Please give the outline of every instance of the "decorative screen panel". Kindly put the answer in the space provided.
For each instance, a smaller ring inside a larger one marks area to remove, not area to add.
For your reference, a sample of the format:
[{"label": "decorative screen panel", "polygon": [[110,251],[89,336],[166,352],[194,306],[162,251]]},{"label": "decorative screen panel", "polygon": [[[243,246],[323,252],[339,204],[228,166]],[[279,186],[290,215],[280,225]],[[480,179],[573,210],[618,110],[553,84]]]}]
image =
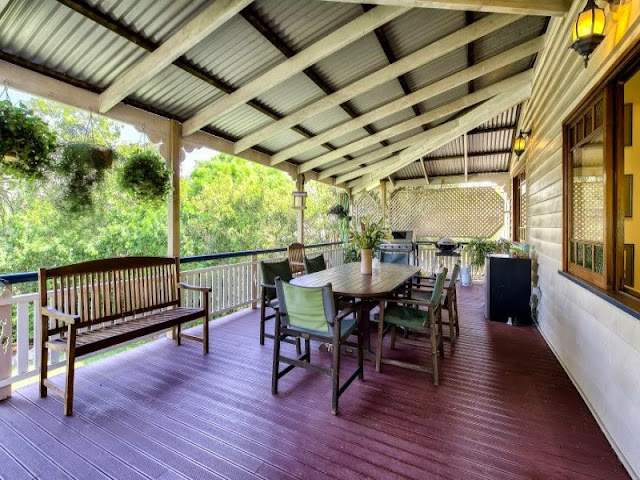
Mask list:
[{"label": "decorative screen panel", "polygon": [[356,220],[363,217],[367,217],[373,221],[379,221],[382,217],[382,210],[378,198],[369,193],[363,193],[363,194],[356,196],[354,202],[354,210],[353,215]]},{"label": "decorative screen panel", "polygon": [[440,238],[444,236],[455,237],[474,237],[478,236],[489,237],[493,236],[503,227],[505,218],[504,201],[502,197],[495,189],[488,187],[478,187],[476,188],[453,188],[402,190],[396,192],[392,195],[389,206],[389,222],[392,230],[413,230],[416,237]]}]

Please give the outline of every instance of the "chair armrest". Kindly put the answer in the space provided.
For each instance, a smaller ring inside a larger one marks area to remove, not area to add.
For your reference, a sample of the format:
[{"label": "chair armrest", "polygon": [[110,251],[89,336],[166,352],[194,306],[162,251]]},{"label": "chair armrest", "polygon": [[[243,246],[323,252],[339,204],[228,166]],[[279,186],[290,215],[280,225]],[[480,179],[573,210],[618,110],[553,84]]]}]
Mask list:
[{"label": "chair armrest", "polygon": [[401,304],[420,306],[431,307],[436,307],[437,305],[430,301],[425,301],[403,298],[382,298],[378,301],[383,302]]},{"label": "chair armrest", "polygon": [[334,321],[342,320],[355,311],[355,307],[353,306],[349,306],[340,311],[341,312],[335,317]]},{"label": "chair armrest", "polygon": [[269,288],[274,289],[276,288],[275,284],[260,283],[260,286],[264,288]]},{"label": "chair armrest", "polygon": [[210,293],[213,289],[210,287],[196,286],[184,283],[180,282],[182,283],[179,283],[179,287],[184,289],[197,291],[202,292]]},{"label": "chair armrest", "polygon": [[80,321],[80,316],[78,315],[67,314],[56,309],[48,306],[41,308],[41,314],[48,317],[65,322],[66,324],[73,325]]}]

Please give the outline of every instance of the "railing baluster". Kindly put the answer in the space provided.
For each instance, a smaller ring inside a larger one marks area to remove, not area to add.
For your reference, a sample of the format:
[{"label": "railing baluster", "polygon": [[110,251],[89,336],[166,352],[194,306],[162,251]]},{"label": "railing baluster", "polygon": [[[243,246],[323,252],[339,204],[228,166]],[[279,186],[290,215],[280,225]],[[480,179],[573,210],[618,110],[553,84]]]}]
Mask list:
[{"label": "railing baluster", "polygon": [[29,307],[28,303],[19,303],[17,307],[17,368],[19,374],[26,372],[28,369],[29,335]]}]

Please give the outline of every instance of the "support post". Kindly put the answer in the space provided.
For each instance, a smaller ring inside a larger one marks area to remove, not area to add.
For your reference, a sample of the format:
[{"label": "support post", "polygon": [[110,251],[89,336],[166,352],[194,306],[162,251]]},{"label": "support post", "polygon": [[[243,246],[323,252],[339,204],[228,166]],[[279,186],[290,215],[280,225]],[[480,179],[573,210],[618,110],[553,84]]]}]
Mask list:
[{"label": "support post", "polygon": [[170,196],[168,208],[168,256],[175,257],[180,255],[180,179],[181,145],[182,129],[180,123],[171,119],[169,126],[169,136],[167,162],[172,171],[172,190]]},{"label": "support post", "polygon": [[387,218],[386,203],[387,191],[387,187],[386,183],[388,183],[384,180],[380,180],[380,204],[383,222],[385,222],[386,224]]},{"label": "support post", "polygon": [[[10,378],[11,374],[12,360],[12,341],[11,337],[12,327],[12,306],[8,302],[12,295],[12,289],[10,285],[4,285],[0,282],[0,381]],[[0,388],[0,400],[5,400],[11,396],[11,384]],[[1,303],[7,302],[6,306]]]},{"label": "support post", "polygon": [[[299,208],[301,209],[296,209],[297,215],[297,229],[296,238],[298,243],[304,244],[304,208]],[[303,192],[305,187],[304,186],[305,178],[303,174],[298,174],[296,180],[296,191]]]}]

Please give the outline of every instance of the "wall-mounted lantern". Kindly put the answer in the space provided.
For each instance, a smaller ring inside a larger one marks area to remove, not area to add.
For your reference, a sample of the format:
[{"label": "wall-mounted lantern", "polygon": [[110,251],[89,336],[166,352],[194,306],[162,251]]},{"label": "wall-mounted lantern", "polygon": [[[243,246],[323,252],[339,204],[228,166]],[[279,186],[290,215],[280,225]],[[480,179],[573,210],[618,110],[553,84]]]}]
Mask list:
[{"label": "wall-mounted lantern", "polygon": [[525,150],[526,149],[527,139],[531,134],[531,130],[522,132],[522,129],[514,140],[513,146],[513,150],[517,157],[520,157]]},{"label": "wall-mounted lantern", "polygon": [[584,57],[585,69],[587,66],[589,57],[602,41],[604,39],[605,19],[605,14],[604,10],[596,5],[595,0],[588,0],[584,9],[578,16],[572,28],[572,43],[571,48]]}]

